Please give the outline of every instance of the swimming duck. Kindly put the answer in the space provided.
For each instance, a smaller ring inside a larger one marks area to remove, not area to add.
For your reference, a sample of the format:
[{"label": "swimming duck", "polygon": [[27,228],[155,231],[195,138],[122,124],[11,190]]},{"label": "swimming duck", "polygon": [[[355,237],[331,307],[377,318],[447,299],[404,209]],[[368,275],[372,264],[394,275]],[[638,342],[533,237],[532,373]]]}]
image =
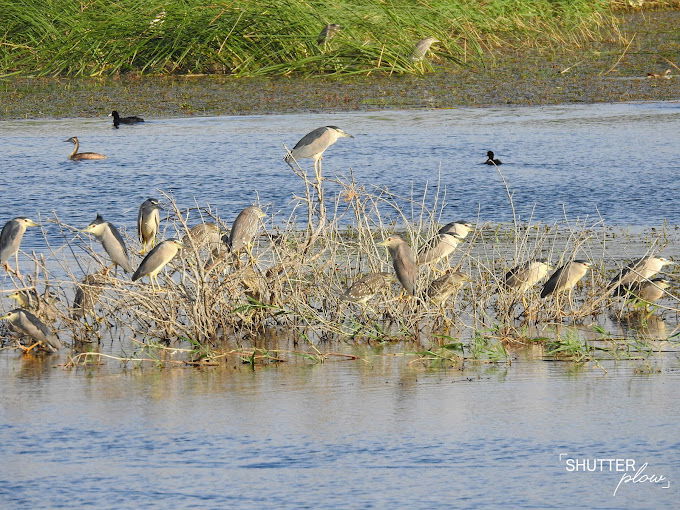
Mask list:
[{"label": "swimming duck", "polygon": [[114,110],[108,115],[113,118],[113,124],[115,128],[119,128],[119,124],[133,124],[140,123],[144,122],[144,119],[138,116],[120,117],[118,112]]},{"label": "swimming duck", "polygon": [[79,141],[77,137],[72,137],[64,141],[66,142],[70,142],[74,144],[74,148],[72,152],[69,156],[69,160],[88,160],[105,159],[108,157],[100,153],[88,152],[78,152],[79,146]]},{"label": "swimming duck", "polygon": [[484,163],[484,164],[489,165],[495,165],[497,166],[502,164],[502,162],[498,159],[494,159],[494,152],[488,150],[487,155],[487,159]]}]

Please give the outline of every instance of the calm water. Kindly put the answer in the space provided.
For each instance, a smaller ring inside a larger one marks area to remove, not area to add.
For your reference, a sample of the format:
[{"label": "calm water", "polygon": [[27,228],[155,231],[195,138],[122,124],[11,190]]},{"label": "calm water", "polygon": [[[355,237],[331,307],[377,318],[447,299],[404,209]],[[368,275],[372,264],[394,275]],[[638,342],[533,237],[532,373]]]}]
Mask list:
[{"label": "calm water", "polygon": [[[426,370],[389,358],[309,366],[298,365],[249,370],[231,366],[217,369],[119,370],[114,361],[99,369],[67,371],[55,366],[64,358],[23,359],[13,352],[0,353],[0,508],[423,508],[446,507],[487,508],[660,508],[677,506],[680,494],[680,370],[677,352],[651,362],[661,373],[635,374],[645,362],[604,362],[607,372],[591,367],[578,370],[569,364],[519,360],[510,366],[458,370]],[[300,189],[282,159],[284,143],[291,146],[306,132],[321,125],[336,124],[357,137],[340,140],[325,156],[326,175],[354,173],[356,179],[408,195],[440,182],[446,193],[445,217],[505,221],[512,218],[497,171],[480,164],[490,148],[498,154],[522,218],[550,222],[567,217],[603,217],[608,224],[653,226],[679,222],[680,102],[528,108],[455,109],[434,111],[149,120],[145,125],[113,130],[107,120],[0,121],[0,219],[57,212],[68,224],[86,225],[98,211],[120,226],[133,230],[139,202],[161,190],[172,192],[182,207],[209,203],[226,219],[258,198],[273,212],[288,213],[290,197]],[[645,472],[670,478],[670,489],[648,483],[627,484],[612,496],[622,472],[567,472],[559,453],[578,459],[629,458],[648,466]],[[83,150],[109,154],[107,161],[73,163],[65,160],[72,147],[61,140],[79,135]],[[28,231],[23,248],[45,249],[40,233]]]}]

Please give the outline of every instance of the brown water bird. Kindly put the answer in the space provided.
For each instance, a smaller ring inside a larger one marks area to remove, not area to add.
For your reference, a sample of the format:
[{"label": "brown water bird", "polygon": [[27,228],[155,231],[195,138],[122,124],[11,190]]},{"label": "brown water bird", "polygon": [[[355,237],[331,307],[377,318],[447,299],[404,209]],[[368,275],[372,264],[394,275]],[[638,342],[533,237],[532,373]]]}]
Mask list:
[{"label": "brown water bird", "polygon": [[106,281],[106,275],[108,272],[108,268],[105,268],[101,271],[96,273],[88,274],[77,287],[72,308],[72,318],[77,319],[85,316],[93,312],[95,306],[104,288]]},{"label": "brown water bird", "polygon": [[79,148],[79,141],[77,137],[72,137],[64,141],[69,142],[74,144],[74,148],[68,159],[76,161],[85,160],[96,160],[105,159],[108,157],[100,153],[88,152],[78,152]]},{"label": "brown water bird", "polygon": [[340,32],[343,28],[341,25],[333,23],[334,24],[328,24],[322,29],[317,38],[317,45],[325,45]]},{"label": "brown water bird", "polygon": [[415,296],[416,292],[416,284],[418,269],[415,260],[415,255],[412,249],[402,238],[397,235],[392,235],[377,245],[384,246],[388,248],[392,261],[394,269],[398,279],[408,294]]},{"label": "brown water bird", "polygon": [[449,269],[440,277],[431,282],[427,291],[427,295],[432,302],[438,305],[442,305],[453,295],[458,292],[465,282],[470,281],[470,277],[466,274],[452,269]]},{"label": "brown water bird", "polygon": [[358,279],[345,291],[341,297],[342,301],[348,301],[363,305],[372,298],[381,290],[388,286],[390,281],[393,277],[392,273],[384,272],[374,272],[366,275]]},{"label": "brown water bird", "polygon": [[423,60],[425,56],[430,49],[432,44],[442,42],[434,37],[427,37],[420,40],[416,44],[411,55],[411,60],[415,61],[419,61]]}]

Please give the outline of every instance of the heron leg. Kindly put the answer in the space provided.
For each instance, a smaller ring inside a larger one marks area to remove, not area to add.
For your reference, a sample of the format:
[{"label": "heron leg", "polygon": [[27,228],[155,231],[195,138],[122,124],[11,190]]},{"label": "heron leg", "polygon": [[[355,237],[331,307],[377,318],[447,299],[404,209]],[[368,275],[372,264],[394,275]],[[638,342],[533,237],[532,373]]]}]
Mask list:
[{"label": "heron leg", "polygon": [[19,348],[22,349],[24,354],[27,354],[33,349],[41,343],[38,341],[28,347],[26,347],[20,344],[18,344]]}]

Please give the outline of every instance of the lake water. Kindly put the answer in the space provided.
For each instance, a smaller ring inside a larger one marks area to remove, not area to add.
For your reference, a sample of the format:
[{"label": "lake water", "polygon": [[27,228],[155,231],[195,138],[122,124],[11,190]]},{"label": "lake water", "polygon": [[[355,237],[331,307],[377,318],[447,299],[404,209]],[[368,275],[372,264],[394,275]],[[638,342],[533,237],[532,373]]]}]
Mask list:
[{"label": "lake water", "polygon": [[[676,508],[680,484],[680,367],[677,351],[645,361],[602,362],[602,368],[519,358],[510,365],[428,370],[390,356],[370,356],[364,361],[330,362],[318,365],[294,364],[250,370],[232,364],[217,368],[121,369],[114,360],[99,368],[63,370],[64,355],[26,358],[6,349],[0,355],[0,508],[496,508]],[[498,154],[521,218],[545,222],[600,216],[610,225],[651,227],[679,223],[680,102],[660,103],[267,116],[148,120],[144,125],[113,130],[107,120],[0,121],[0,218],[59,214],[63,221],[84,227],[98,213],[132,232],[139,202],[161,190],[173,193],[181,207],[210,203],[224,219],[258,199],[284,217],[299,186],[282,160],[284,143],[291,147],[307,131],[322,125],[338,125],[357,137],[341,140],[325,154],[325,175],[353,173],[360,183],[384,186],[406,196],[438,183],[447,188],[444,217],[503,222],[512,216],[497,170],[480,164],[489,148]],[[625,471],[568,472],[567,461],[611,458],[633,459],[646,474],[666,477],[662,483],[628,482],[612,495]],[[109,160],[79,163],[67,162],[69,136],[80,136],[83,151],[104,152]],[[28,231],[24,249],[44,249],[41,235]]]}]

